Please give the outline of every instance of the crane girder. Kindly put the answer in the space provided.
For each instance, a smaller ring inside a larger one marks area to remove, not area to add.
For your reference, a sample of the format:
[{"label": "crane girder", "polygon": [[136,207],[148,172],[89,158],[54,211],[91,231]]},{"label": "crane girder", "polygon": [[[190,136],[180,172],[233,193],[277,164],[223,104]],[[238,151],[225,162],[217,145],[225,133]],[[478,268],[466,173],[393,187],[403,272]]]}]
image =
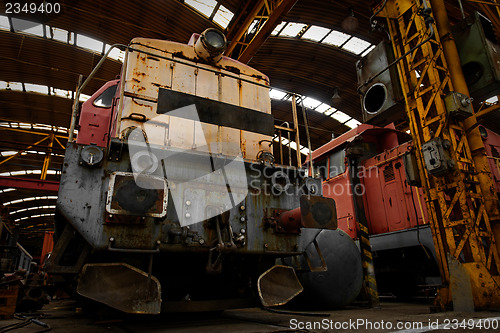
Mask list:
[{"label": "crane girder", "polygon": [[[478,128],[475,114],[464,120],[450,115],[444,98],[451,94],[469,95],[460,64],[455,43],[451,34],[443,0],[432,0],[428,3],[420,0],[388,0],[378,15],[386,18],[400,78],[409,125],[415,150],[432,232],[442,278],[443,286],[439,291],[436,303],[444,309],[453,303],[454,308],[466,309],[471,306],[477,308],[491,308],[500,306],[500,247],[495,238],[500,238],[500,215],[497,195]],[[426,167],[426,148],[443,146],[449,156],[444,172],[432,173]]]}]

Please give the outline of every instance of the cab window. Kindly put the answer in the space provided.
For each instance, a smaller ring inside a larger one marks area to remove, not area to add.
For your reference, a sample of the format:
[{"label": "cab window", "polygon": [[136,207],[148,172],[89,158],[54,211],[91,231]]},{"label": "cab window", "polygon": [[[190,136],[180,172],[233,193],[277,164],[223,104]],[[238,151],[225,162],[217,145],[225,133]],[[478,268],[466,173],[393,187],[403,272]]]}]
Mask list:
[{"label": "cab window", "polygon": [[313,166],[314,168],[314,172],[313,177],[315,178],[319,178],[323,180],[327,179],[328,171],[328,165],[327,167],[328,159],[326,158],[317,162],[314,162]]},{"label": "cab window", "polygon": [[345,172],[345,151],[346,150],[342,149],[330,155],[330,164],[329,177],[332,178]]},{"label": "cab window", "polygon": [[94,106],[102,108],[109,108],[112,106],[113,100],[114,97],[117,89],[117,85],[115,85],[109,87],[96,98],[93,103]]}]

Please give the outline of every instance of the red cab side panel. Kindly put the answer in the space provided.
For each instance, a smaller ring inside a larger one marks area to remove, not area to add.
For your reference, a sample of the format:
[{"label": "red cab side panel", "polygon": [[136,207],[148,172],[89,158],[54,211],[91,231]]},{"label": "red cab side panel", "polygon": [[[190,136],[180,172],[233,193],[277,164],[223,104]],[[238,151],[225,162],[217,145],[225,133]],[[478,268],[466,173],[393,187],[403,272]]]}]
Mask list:
[{"label": "red cab side panel", "polygon": [[[407,151],[409,143],[404,144],[364,161],[363,165],[368,171],[366,177],[361,178],[365,188],[364,202],[367,213],[367,217],[369,225],[370,235],[379,234],[412,228],[423,224],[422,211],[424,212],[424,220],[428,221],[424,198],[423,198],[421,189],[412,188],[407,184],[402,155]],[[418,196],[420,196],[420,203]]]},{"label": "red cab side panel", "polygon": [[323,194],[325,197],[334,198],[336,204],[338,224],[338,228],[348,233],[351,238],[357,239],[357,222],[355,218],[355,214],[352,193],[348,171],[347,171],[333,178],[327,180],[323,182]]},{"label": "red cab side panel", "polygon": [[109,131],[112,114],[113,101],[115,96],[116,90],[119,80],[114,80],[109,82],[108,82],[95,93],[85,102],[82,104],[79,122],[79,131],[76,142],[83,145],[94,144],[100,147],[106,147],[109,139]]}]

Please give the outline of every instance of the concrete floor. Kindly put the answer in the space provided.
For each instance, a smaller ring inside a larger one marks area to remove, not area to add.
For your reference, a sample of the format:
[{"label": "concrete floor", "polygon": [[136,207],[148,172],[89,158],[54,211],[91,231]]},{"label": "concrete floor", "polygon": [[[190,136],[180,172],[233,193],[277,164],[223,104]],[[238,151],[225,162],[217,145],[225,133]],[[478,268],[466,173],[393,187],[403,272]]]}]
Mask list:
[{"label": "concrete floor", "polygon": [[[169,314],[158,316],[103,315],[97,316],[80,312],[75,301],[52,301],[36,314],[42,317],[39,320],[51,326],[51,332],[102,333],[128,333],[195,332],[206,332],[210,333],[231,332],[253,333],[260,332],[396,332],[405,333],[461,331],[466,332],[498,332],[500,328],[500,312],[454,313],[456,312],[430,313],[428,304],[421,302],[412,303],[382,302],[380,308],[364,308],[352,306],[344,310],[312,312],[310,316],[291,314],[274,313],[257,308],[230,310],[214,314]],[[42,332],[43,327],[31,322],[29,325],[9,332]],[[0,320],[0,333],[7,325],[22,323],[20,319]],[[490,318],[490,329],[479,328],[479,323],[484,324],[484,318]]]}]

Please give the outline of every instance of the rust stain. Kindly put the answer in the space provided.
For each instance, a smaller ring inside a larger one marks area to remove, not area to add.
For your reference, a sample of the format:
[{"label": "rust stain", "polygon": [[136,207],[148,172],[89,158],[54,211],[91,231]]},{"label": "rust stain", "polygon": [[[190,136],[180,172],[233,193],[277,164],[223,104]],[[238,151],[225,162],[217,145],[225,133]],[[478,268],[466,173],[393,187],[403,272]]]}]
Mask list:
[{"label": "rust stain", "polygon": [[223,67],[227,70],[231,72],[239,75],[240,73],[241,75],[241,70],[238,68],[231,66],[225,66],[227,67]]},{"label": "rust stain", "polygon": [[133,103],[137,105],[142,107],[146,107],[152,110],[153,110],[153,106],[151,105],[149,105],[137,102],[136,99],[132,99]]},{"label": "rust stain", "polygon": [[263,76],[254,74],[253,73],[252,77],[257,79],[260,80],[265,80]]},{"label": "rust stain", "polygon": [[183,59],[192,61],[193,59],[189,57],[188,57],[181,51],[177,52],[172,53],[172,56],[175,57]]},{"label": "rust stain", "polygon": [[168,85],[160,84],[161,83],[152,82],[151,84],[157,87],[166,88],[170,88],[168,89],[172,88]]},{"label": "rust stain", "polygon": [[243,139],[242,135],[242,131],[240,131],[240,136],[241,150],[243,158],[246,158],[246,141],[247,140]]},{"label": "rust stain", "polygon": [[155,61],[160,61],[160,59],[156,58],[157,57],[147,56],[147,59]]}]

